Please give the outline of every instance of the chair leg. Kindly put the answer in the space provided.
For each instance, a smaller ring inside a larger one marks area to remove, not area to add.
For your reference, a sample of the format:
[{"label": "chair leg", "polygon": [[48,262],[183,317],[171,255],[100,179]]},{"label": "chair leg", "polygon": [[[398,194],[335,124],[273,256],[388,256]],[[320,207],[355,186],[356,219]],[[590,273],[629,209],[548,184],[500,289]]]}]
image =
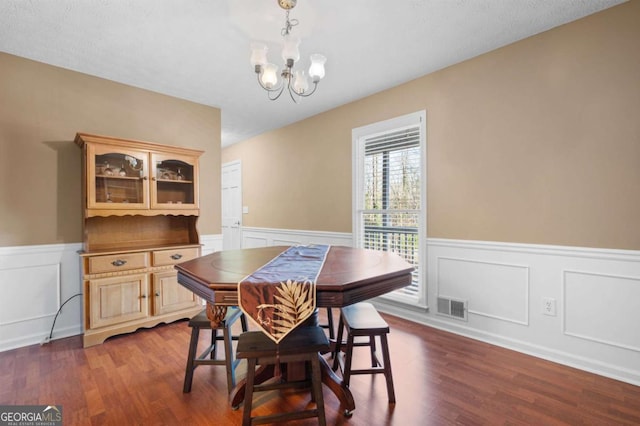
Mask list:
[{"label": "chair leg", "polygon": [[192,327],[191,337],[188,354],[188,357],[185,374],[185,378],[183,386],[183,393],[188,393],[191,391],[194,369],[195,369],[194,362],[196,356],[199,336],[199,327]]},{"label": "chair leg", "polygon": [[240,317],[241,323],[241,327],[243,332],[249,331],[248,330],[248,326],[246,317],[244,313],[242,313]]},{"label": "chair leg", "polygon": [[235,364],[233,356],[232,337],[232,333],[230,325],[226,325],[223,330],[223,334],[225,354],[226,373],[227,379],[228,392],[231,393],[235,385]]},{"label": "chair leg", "polygon": [[389,350],[387,338],[387,334],[383,334],[380,336],[383,355],[384,369],[384,373],[386,381],[388,394],[388,398],[390,403],[394,403],[396,402],[393,382],[391,366]]},{"label": "chair leg", "polygon": [[254,383],[256,364],[257,360],[254,358],[250,358],[246,360],[248,361],[247,370],[245,392],[244,398],[243,419],[242,426],[251,426],[252,421],[251,420],[252,403]]},{"label": "chair leg", "polygon": [[318,417],[318,422],[320,426],[325,426],[326,422],[322,386],[321,369],[319,360],[318,355],[312,359],[311,363],[312,371],[312,394],[314,398],[317,407]]},{"label": "chair leg", "polygon": [[216,328],[211,330],[211,347],[212,349],[210,353],[210,359],[215,360],[213,359],[217,359],[217,349],[218,347],[217,342],[220,340],[218,336],[218,329]]}]

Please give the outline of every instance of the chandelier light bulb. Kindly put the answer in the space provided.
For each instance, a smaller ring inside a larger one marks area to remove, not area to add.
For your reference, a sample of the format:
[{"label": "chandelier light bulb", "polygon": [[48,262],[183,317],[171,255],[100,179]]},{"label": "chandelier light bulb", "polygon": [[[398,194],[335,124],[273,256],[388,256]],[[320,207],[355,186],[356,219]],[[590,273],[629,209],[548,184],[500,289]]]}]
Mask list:
[{"label": "chandelier light bulb", "polygon": [[262,66],[262,72],[260,76],[260,79],[263,85],[268,89],[270,89],[276,86],[278,78],[277,76],[278,68],[275,64],[267,63]]},{"label": "chandelier light bulb", "polygon": [[320,54],[312,54],[310,58],[311,58],[311,65],[309,69],[309,75],[315,83],[322,79],[325,75],[325,68],[324,66],[326,62],[326,57]]},{"label": "chandelier light bulb", "polygon": [[294,91],[298,94],[302,94],[306,92],[309,87],[309,83],[307,78],[305,75],[304,71],[300,70],[296,70],[294,74],[294,78],[293,87]]}]

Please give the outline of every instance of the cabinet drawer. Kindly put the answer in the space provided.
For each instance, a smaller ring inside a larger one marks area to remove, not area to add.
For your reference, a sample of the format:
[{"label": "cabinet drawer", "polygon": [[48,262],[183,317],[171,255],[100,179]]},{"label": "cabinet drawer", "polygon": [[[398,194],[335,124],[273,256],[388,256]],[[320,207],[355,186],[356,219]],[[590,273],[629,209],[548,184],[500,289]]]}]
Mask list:
[{"label": "cabinet drawer", "polygon": [[89,274],[120,271],[145,268],[149,267],[149,258],[148,253],[144,252],[139,253],[128,253],[113,255],[95,256],[88,258],[88,264]]},{"label": "cabinet drawer", "polygon": [[195,247],[193,248],[189,248],[175,249],[152,251],[152,258],[153,266],[173,265],[182,262],[193,259],[199,256],[199,248]]}]

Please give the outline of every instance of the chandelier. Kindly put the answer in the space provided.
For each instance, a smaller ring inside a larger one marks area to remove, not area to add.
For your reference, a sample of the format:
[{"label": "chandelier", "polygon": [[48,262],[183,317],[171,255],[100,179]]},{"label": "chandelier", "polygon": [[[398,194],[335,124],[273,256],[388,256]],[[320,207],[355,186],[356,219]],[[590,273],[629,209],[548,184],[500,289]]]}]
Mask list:
[{"label": "chandelier", "polygon": [[314,87],[309,91],[309,80],[303,70],[294,70],[294,66],[300,58],[299,45],[301,40],[291,34],[291,29],[298,24],[298,19],[289,19],[289,12],[296,6],[297,0],[278,0],[279,6],[286,11],[285,27],[281,31],[284,40],[283,44],[282,55],[284,66],[280,74],[282,80],[278,81],[278,67],[267,61],[267,53],[268,49],[266,45],[259,43],[252,43],[251,63],[254,68],[259,85],[267,91],[269,100],[277,100],[282,94],[286,88],[291,98],[295,103],[301,97],[311,96],[316,90],[319,82],[325,75],[325,67],[326,57],[320,54],[311,54],[311,63],[308,74]]}]

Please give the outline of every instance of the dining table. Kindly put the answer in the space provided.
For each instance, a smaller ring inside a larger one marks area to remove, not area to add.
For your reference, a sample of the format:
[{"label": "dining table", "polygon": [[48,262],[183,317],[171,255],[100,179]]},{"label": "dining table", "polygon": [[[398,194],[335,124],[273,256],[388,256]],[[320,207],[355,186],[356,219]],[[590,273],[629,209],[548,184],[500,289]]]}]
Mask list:
[{"label": "dining table", "polygon": [[[315,301],[317,307],[339,308],[377,297],[410,285],[414,268],[400,256],[392,252],[331,245],[315,283]],[[192,291],[206,302],[207,315],[214,327],[225,318],[227,306],[239,306],[238,283],[251,274],[287,250],[290,246],[268,246],[262,247],[219,251],[176,265],[178,283]],[[355,403],[349,388],[343,385],[342,380],[331,368],[324,358],[320,356],[323,382],[336,396],[347,414],[355,410]],[[233,407],[238,407],[244,398],[244,381],[240,381],[230,395],[230,402]],[[260,374],[256,373],[256,382],[264,381],[273,376],[273,370],[265,367]],[[318,325],[317,308],[316,314],[309,319],[310,323]]]}]

